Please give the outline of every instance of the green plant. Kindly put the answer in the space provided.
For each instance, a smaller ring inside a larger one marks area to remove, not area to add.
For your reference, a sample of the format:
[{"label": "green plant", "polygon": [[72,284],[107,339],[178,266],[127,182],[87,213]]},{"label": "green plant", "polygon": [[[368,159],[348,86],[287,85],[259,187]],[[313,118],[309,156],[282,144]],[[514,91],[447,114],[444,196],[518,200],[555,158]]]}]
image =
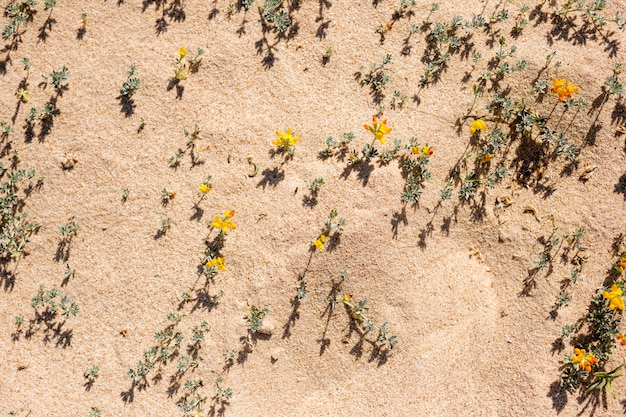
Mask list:
[{"label": "green plant", "polygon": [[139,90],[140,86],[140,79],[137,77],[135,77],[136,67],[133,63],[127,72],[127,79],[122,85],[120,89],[120,95],[129,99]]},{"label": "green plant", "polygon": [[354,133],[348,132],[349,133],[344,133],[339,141],[335,140],[332,136],[327,137],[324,141],[325,146],[326,144],[326,149],[320,152],[320,155],[324,157],[329,157],[333,155],[339,151],[340,155],[344,155],[349,151],[347,146],[355,137]]},{"label": "green plant", "polygon": [[67,223],[63,224],[60,228],[60,232],[64,240],[70,241],[74,237],[77,235],[80,226],[76,223],[74,215],[68,218]]},{"label": "green plant", "polygon": [[48,77],[42,74],[42,82],[45,84],[49,84],[53,86],[57,91],[65,89],[66,85],[63,83],[70,78],[71,73],[66,66],[63,66],[61,70],[57,71],[52,71]]},{"label": "green plant", "polygon": [[222,385],[223,381],[223,377],[216,377],[215,386],[216,388],[214,397],[217,402],[225,403],[232,398],[233,392],[232,388],[229,387],[225,388]]},{"label": "green plant", "polygon": [[288,13],[283,10],[279,10],[282,5],[282,0],[266,0],[261,10],[263,18],[267,23],[273,24],[275,29],[279,32],[283,32],[288,29],[291,25],[291,20]]},{"label": "green plant", "polygon": [[254,305],[252,305],[246,318],[247,327],[251,333],[254,333],[261,328],[263,318],[269,313],[269,309],[264,307],[265,308],[259,308]]},{"label": "green plant", "polygon": [[[369,309],[367,306],[367,299],[356,302],[352,300],[352,295],[346,293],[340,300],[346,308],[352,320],[358,322],[361,326],[362,331],[366,334],[374,332],[377,332],[377,338],[375,344],[379,344],[379,348],[384,348],[391,351],[397,344],[397,336],[389,334],[389,326],[387,322],[379,326],[375,325],[372,320],[365,315]],[[340,301],[334,298],[333,302],[336,303]]]},{"label": "green plant", "polygon": [[336,241],[343,230],[343,227],[347,224],[345,218],[339,218],[335,221],[338,215],[336,210],[334,209],[330,211],[328,219],[324,223],[324,225],[320,234],[311,244],[311,248],[314,250],[316,249],[322,251],[326,249],[324,245],[327,239],[332,239]]},{"label": "green plant", "polygon": [[392,61],[392,54],[388,54],[383,57],[381,64],[371,64],[370,67],[369,72],[366,72],[363,66],[355,73],[355,76],[362,86],[369,85],[372,91],[375,95],[382,95],[386,86],[389,82],[390,78],[387,72],[387,67]]},{"label": "green plant", "polygon": [[88,417],[101,417],[102,415],[102,410],[98,409],[99,408],[92,407],[92,408],[89,414],[88,413]]},{"label": "green plant", "polygon": [[86,379],[91,382],[95,381],[96,377],[97,377],[100,370],[100,368],[98,365],[94,365],[92,366],[86,370],[85,370],[83,374]]},{"label": "green plant", "polygon": [[171,200],[175,197],[176,193],[177,192],[169,191],[165,188],[164,187],[161,193],[161,202],[164,206],[168,205]]},{"label": "green plant", "polygon": [[[31,299],[31,305],[36,311],[37,317],[47,321],[54,319],[60,311],[62,316],[66,318],[72,317],[76,317],[79,311],[78,305],[72,301],[65,295],[64,295],[58,300],[62,293],[54,287],[47,291],[44,286],[40,285],[36,296]],[[43,307],[42,311],[38,310]]]}]

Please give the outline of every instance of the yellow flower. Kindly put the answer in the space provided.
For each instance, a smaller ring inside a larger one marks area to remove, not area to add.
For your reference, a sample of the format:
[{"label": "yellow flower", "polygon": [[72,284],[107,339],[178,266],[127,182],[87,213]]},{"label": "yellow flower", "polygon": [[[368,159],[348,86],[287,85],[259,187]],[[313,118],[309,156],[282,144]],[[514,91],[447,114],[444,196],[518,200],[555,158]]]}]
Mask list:
[{"label": "yellow flower", "polygon": [[207,184],[203,183],[202,182],[199,186],[200,192],[204,194],[206,194],[211,191],[211,189]]},{"label": "yellow flower", "polygon": [[326,237],[323,233],[319,238],[313,241],[314,246],[319,250],[321,251],[325,250],[324,245],[323,245],[326,239]]},{"label": "yellow flower", "polygon": [[624,301],[622,295],[623,294],[622,290],[618,288],[616,284],[613,284],[610,292],[604,291],[602,295],[606,299],[610,300],[609,307],[610,310],[618,309],[624,311]]},{"label": "yellow flower", "polygon": [[186,53],[187,51],[185,46],[182,46],[179,50],[175,51],[179,54],[179,60],[182,60],[186,55]]},{"label": "yellow flower", "polygon": [[[233,216],[222,218],[218,216],[215,216],[214,221],[210,224],[214,228],[219,229],[221,234],[226,234],[230,230],[236,230],[236,225],[229,219]],[[224,212],[227,213],[234,215],[234,211],[230,212]]]},{"label": "yellow flower", "polygon": [[471,134],[473,134],[478,130],[484,131],[488,128],[487,127],[485,123],[482,119],[475,119],[470,126],[470,130]]},{"label": "yellow flower", "polygon": [[232,211],[225,211],[223,212],[225,221],[226,220],[232,218],[235,214],[235,210],[230,210]]},{"label": "yellow flower", "polygon": [[291,128],[288,128],[285,133],[278,131],[276,133],[278,139],[273,140],[272,143],[277,146],[287,149],[295,145],[295,143],[299,141],[299,137],[293,135]]},{"label": "yellow flower", "polygon": [[570,358],[572,363],[578,365],[579,369],[589,372],[591,371],[592,365],[597,365],[598,361],[592,353],[587,354],[585,349],[581,349],[575,348],[574,351],[574,355]]},{"label": "yellow flower", "polygon": [[386,144],[386,139],[384,135],[389,134],[393,129],[386,126],[387,122],[387,119],[379,123],[376,117],[372,117],[372,125],[363,124],[364,128],[374,134],[375,140],[379,140],[382,144]]},{"label": "yellow flower", "polygon": [[221,257],[211,259],[208,263],[207,261],[206,266],[209,268],[215,267],[219,270],[223,271],[227,270],[224,264],[225,258]]},{"label": "yellow flower", "polygon": [[552,93],[556,93],[558,97],[558,101],[562,101],[566,98],[571,98],[573,93],[579,92],[579,86],[574,86],[571,82],[567,82],[565,78],[560,79],[556,78],[553,78],[553,86],[551,90]]},{"label": "yellow flower", "polygon": [[342,302],[349,302],[351,300],[352,296],[351,294],[344,294],[343,299],[342,297]]}]

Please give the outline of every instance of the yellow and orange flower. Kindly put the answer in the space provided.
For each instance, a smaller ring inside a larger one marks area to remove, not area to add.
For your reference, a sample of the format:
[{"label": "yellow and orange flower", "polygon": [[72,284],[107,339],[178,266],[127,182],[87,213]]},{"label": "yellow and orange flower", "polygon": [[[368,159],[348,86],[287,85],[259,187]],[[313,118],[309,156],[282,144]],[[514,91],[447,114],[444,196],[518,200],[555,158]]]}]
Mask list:
[{"label": "yellow and orange flower", "polygon": [[611,291],[604,291],[602,295],[604,298],[609,300],[609,309],[611,310],[618,309],[624,311],[624,300],[622,296],[623,292],[622,290],[618,288],[616,284],[612,284]]},{"label": "yellow and orange flower", "polygon": [[474,134],[477,130],[484,131],[487,129],[486,123],[481,119],[475,119],[470,126],[470,130],[471,134]]},{"label": "yellow and orange flower", "polygon": [[226,234],[230,230],[235,230],[236,226],[231,219],[234,215],[234,211],[224,211],[224,217],[215,216],[214,221],[210,224],[214,228],[219,229],[220,234]]},{"label": "yellow and orange flower", "polygon": [[285,133],[278,131],[277,130],[276,134],[278,138],[271,142],[275,145],[287,149],[295,145],[295,143],[299,141],[300,137],[294,136],[291,128],[288,128]]},{"label": "yellow and orange flower", "polygon": [[567,82],[565,78],[557,79],[559,78],[553,78],[552,83],[553,81],[553,87],[551,88],[551,92],[557,94],[559,103],[561,102],[566,98],[571,98],[574,93],[578,92],[579,88],[578,86],[574,86],[571,82]]},{"label": "yellow and orange flower", "polygon": [[422,147],[416,146],[411,146],[411,152],[414,154],[418,155],[431,156],[434,152],[432,148],[431,148],[427,145],[426,145]]},{"label": "yellow and orange flower", "polygon": [[376,117],[372,117],[372,125],[363,124],[364,128],[374,134],[375,140],[379,140],[382,144],[386,143],[385,135],[391,132],[392,128],[387,128],[387,120],[381,121],[380,123]]},{"label": "yellow and orange flower", "polygon": [[179,54],[179,60],[182,60],[186,55],[187,51],[185,46],[182,46],[179,50],[175,51]]},{"label": "yellow and orange flower", "polygon": [[626,346],[626,337],[620,333],[616,335],[616,341],[619,341],[621,346]]},{"label": "yellow and orange flower", "polygon": [[209,187],[206,183],[202,183],[199,185],[199,189],[202,194],[206,194],[211,191],[210,185]]},{"label": "yellow and orange flower", "polygon": [[581,349],[575,348],[574,350],[574,354],[571,358],[571,362],[577,365],[579,369],[587,372],[591,372],[592,366],[597,364],[599,362],[591,352],[587,354],[585,349]]},{"label": "yellow and orange flower", "polygon": [[212,258],[209,262],[206,263],[206,267],[210,268],[214,267],[218,270],[223,271],[227,270],[224,264],[225,260],[226,259],[222,257]]},{"label": "yellow and orange flower", "polygon": [[494,155],[493,153],[487,153],[482,156],[481,161],[483,163],[485,163],[493,159]]}]

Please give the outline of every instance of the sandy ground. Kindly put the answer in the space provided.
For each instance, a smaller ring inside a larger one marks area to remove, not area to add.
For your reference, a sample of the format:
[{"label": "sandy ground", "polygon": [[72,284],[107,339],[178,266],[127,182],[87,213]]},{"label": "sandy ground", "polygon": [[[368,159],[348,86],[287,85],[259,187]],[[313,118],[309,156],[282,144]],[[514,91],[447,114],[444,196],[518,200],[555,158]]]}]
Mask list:
[{"label": "sandy ground", "polygon": [[[437,84],[419,88],[426,32],[409,35],[409,24],[423,24],[430,3],[419,1],[413,16],[400,18],[382,40],[375,28],[389,21],[398,1],[301,1],[291,9],[294,30],[281,39],[273,30],[264,34],[257,5],[228,14],[229,1],[185,2],[182,15],[166,14],[172,1],[66,1],[60,1],[50,16],[41,3],[15,50],[3,51],[4,72],[0,76],[0,118],[16,128],[7,140],[19,151],[19,167],[36,169],[44,184],[25,199],[25,211],[43,226],[18,264],[6,265],[16,276],[12,285],[5,279],[0,296],[0,414],[18,410],[18,416],[87,416],[92,407],[102,409],[104,416],[175,416],[184,391],[172,384],[176,361],[149,375],[147,387],[134,386],[126,373],[154,343],[153,334],[167,327],[166,315],[174,311],[185,315],[178,326],[187,338],[191,328],[206,319],[211,328],[201,349],[199,368],[183,377],[203,379],[207,415],[244,416],[529,416],[622,415],[626,398],[626,381],[615,381],[616,398],[594,403],[593,398],[555,393],[560,363],[573,347],[566,342],[563,351],[552,348],[564,325],[583,318],[590,300],[616,258],[613,243],[625,229],[626,198],[620,180],[625,168],[624,137],[615,133],[625,118],[624,102],[611,98],[602,107],[564,114],[561,124],[571,123],[567,135],[582,150],[571,173],[563,157],[530,174],[518,167],[524,152],[498,156],[512,174],[465,205],[456,196],[436,207],[450,170],[464,154],[470,138],[468,123],[454,125],[472,103],[472,85],[496,51],[485,31],[475,30],[471,41],[483,57],[467,82],[463,80],[472,60],[456,53]],[[577,32],[583,21],[579,15],[567,31],[551,21],[549,3],[528,4],[534,13],[519,39],[509,35],[521,1],[506,5],[511,17],[494,27],[528,64],[527,70],[506,79],[518,95],[530,89],[536,76],[549,82],[555,74],[573,80],[588,103],[597,98],[615,63],[624,62],[624,32],[610,24],[602,34]],[[362,127],[377,111],[367,86],[360,86],[353,74],[361,67],[380,62],[387,52],[392,55],[383,116],[394,129],[387,138],[427,142],[434,150],[430,167],[433,180],[426,182],[419,205],[404,204],[399,197],[405,184],[397,162],[368,171],[350,170],[347,160],[318,158],[326,137],[354,131],[357,150],[372,139]],[[573,289],[571,303],[551,316],[561,281],[571,267],[556,260],[550,273],[540,270],[526,295],[523,286],[554,226],[559,236],[584,226],[587,259],[582,280]],[[59,287],[80,306],[79,316],[66,320],[64,337],[45,338],[45,328],[14,340],[14,316],[35,317],[30,302],[40,284]],[[218,306],[192,302],[179,307],[179,297],[205,285],[197,269],[209,230],[207,224],[224,210],[236,210],[237,229],[228,234],[223,251],[228,266],[208,286],[209,295],[225,292]],[[340,292],[367,300],[374,323],[388,322],[399,343],[385,359],[350,328],[350,317],[341,305],[329,316],[327,306],[332,280],[344,269],[350,270]],[[27,140],[23,121],[30,106],[41,108],[54,93],[37,85],[40,76],[65,65],[71,70],[68,88],[57,101],[59,113],[49,134]],[[311,253],[310,248],[331,208],[348,221],[335,250]],[[198,72],[172,87],[176,52],[183,45],[193,52],[199,46],[207,50]],[[187,143],[182,131],[200,125],[200,164],[192,165],[187,152],[177,170],[169,167],[168,159]],[[256,338],[246,349],[246,316],[252,304],[270,309],[264,324],[272,334]],[[141,82],[132,114],[126,115],[116,97],[132,63]],[[484,7],[483,2],[444,2],[429,21],[449,21],[455,13],[469,19]],[[270,155],[275,131],[290,128],[300,137],[293,160]],[[66,261],[55,259],[62,225],[73,215],[80,227]],[[19,106],[14,94],[25,74],[19,61],[30,56],[29,103]],[[235,392],[228,405],[211,409],[216,377]],[[320,176],[325,180],[315,206],[306,205],[307,183]],[[195,212],[198,184],[212,174],[214,187]],[[300,276],[307,282],[309,293],[296,309],[293,303]],[[540,72],[547,55],[554,50],[562,68]],[[95,363],[101,367],[95,383],[88,389],[83,372]],[[389,105],[395,89],[408,95],[403,109]],[[547,114],[557,101],[549,94],[535,108]],[[171,227],[164,236],[155,237],[162,219],[171,218]],[[598,166],[590,181],[578,180],[585,166]],[[163,187],[177,193],[167,206],[160,204]],[[88,13],[86,32],[77,40],[81,12]],[[228,368],[223,354],[236,349],[238,360]],[[61,288],[66,263],[77,272]],[[509,195],[512,205],[496,208],[496,198]],[[612,1],[606,14],[626,7],[625,1]],[[259,175],[251,178],[248,156],[259,166]],[[612,363],[622,362],[626,350],[617,348]],[[67,171],[60,165],[73,157],[78,162]],[[491,94],[483,95],[476,108],[483,109]],[[486,16],[502,5],[486,4]],[[327,46],[334,52],[327,62],[322,59]],[[131,190],[126,202],[122,202],[123,189]],[[168,24],[159,34],[158,19]]]}]

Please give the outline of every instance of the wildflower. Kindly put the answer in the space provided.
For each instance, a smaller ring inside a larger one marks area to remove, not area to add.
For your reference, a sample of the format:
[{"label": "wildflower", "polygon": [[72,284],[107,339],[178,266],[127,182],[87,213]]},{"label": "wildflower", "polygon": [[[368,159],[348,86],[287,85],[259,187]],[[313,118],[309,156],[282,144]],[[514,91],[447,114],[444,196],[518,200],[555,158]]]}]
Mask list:
[{"label": "wildflower", "polygon": [[222,257],[212,258],[209,262],[206,263],[206,267],[211,268],[215,267],[218,270],[223,271],[227,270],[224,264],[225,258]]},{"label": "wildflower", "polygon": [[593,365],[597,365],[598,361],[592,353],[587,354],[585,349],[581,349],[575,348],[574,350],[574,354],[571,358],[571,363],[578,365],[579,370],[584,370],[590,372]]},{"label": "wildflower", "polygon": [[299,141],[299,137],[293,135],[291,128],[288,128],[285,133],[278,131],[276,133],[278,139],[273,140],[272,143],[277,146],[287,149],[295,145],[295,143]]},{"label": "wildflower", "polygon": [[379,140],[382,144],[386,144],[386,139],[384,135],[389,134],[393,129],[386,126],[387,122],[387,119],[379,123],[376,117],[372,117],[372,125],[364,124],[364,128],[374,134],[375,140]]},{"label": "wildflower", "polygon": [[186,53],[187,51],[185,46],[182,46],[179,50],[175,51],[179,54],[179,60],[182,60],[186,55]]},{"label": "wildflower", "polygon": [[623,292],[622,290],[618,288],[616,284],[612,284],[611,291],[604,291],[602,296],[610,301],[609,306],[609,310],[613,310],[617,308],[618,309],[624,311],[624,301],[622,296]]},{"label": "wildflower", "polygon": [[342,297],[342,302],[349,302],[351,300],[352,296],[351,294],[344,294],[343,299]]},{"label": "wildflower", "polygon": [[199,186],[200,191],[202,194],[206,194],[211,191],[211,189],[207,184],[203,183],[202,182]]},{"label": "wildflower", "polygon": [[324,245],[325,240],[326,242],[326,237],[323,233],[319,238],[313,241],[314,246],[319,250],[321,251],[325,250]]},{"label": "wildflower", "polygon": [[626,346],[626,337],[620,333],[616,335],[616,340],[619,340],[621,346]]},{"label": "wildflower", "polygon": [[414,154],[419,155],[430,156],[435,152],[427,145],[426,145],[422,147],[416,146],[411,146],[411,152]]},{"label": "wildflower", "polygon": [[214,221],[211,223],[211,227],[215,228],[220,230],[220,234],[226,234],[230,230],[235,230],[236,226],[231,219],[234,215],[234,211],[229,212],[224,212],[224,217],[215,216]]},{"label": "wildflower", "polygon": [[487,153],[482,156],[481,161],[483,163],[485,163],[491,160],[494,156],[494,154],[492,153]]},{"label": "wildflower", "polygon": [[475,119],[470,126],[470,130],[471,134],[473,134],[478,130],[484,131],[488,128],[487,127],[485,123],[482,119]]},{"label": "wildflower", "polygon": [[578,92],[579,88],[578,86],[574,86],[571,82],[567,82],[565,78],[560,79],[556,78],[553,78],[553,86],[550,92],[557,94],[559,103],[566,98],[571,98],[573,93]]}]

